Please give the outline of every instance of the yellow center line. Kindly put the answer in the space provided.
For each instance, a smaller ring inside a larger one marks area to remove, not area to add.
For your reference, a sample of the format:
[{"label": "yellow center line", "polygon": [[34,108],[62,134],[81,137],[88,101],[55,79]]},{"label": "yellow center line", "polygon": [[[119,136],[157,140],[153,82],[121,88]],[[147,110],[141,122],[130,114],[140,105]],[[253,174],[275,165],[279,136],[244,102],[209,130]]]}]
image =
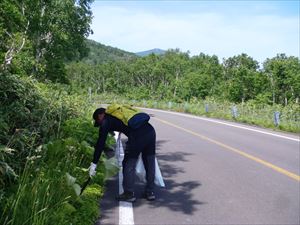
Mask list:
[{"label": "yellow center line", "polygon": [[167,121],[155,117],[153,118],[161,122],[169,125],[173,127],[177,128],[186,132],[192,134],[205,140],[215,144],[224,148],[231,151],[243,156],[254,161],[272,169],[293,179],[297,181],[300,181],[300,176],[284,169],[274,165],[266,161],[256,157],[237,149],[222,143],[213,139],[209,138],[205,136],[192,131],[179,126]]}]

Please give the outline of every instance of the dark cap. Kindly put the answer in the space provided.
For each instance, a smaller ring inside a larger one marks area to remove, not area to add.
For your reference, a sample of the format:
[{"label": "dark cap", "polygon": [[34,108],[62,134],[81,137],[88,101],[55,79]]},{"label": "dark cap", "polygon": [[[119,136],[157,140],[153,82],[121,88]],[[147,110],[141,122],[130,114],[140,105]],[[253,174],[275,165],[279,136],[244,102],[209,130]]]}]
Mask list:
[{"label": "dark cap", "polygon": [[97,108],[93,114],[93,119],[95,120],[94,125],[94,127],[98,127],[99,125],[97,122],[97,118],[99,114],[101,114],[105,113],[105,108]]}]

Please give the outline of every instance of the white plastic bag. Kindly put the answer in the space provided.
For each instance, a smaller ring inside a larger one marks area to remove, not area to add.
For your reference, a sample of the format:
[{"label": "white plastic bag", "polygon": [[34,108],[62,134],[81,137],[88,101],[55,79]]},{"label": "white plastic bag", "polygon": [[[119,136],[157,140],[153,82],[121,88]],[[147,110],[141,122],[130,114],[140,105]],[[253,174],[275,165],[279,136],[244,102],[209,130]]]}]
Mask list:
[{"label": "white plastic bag", "polygon": [[[124,157],[124,152],[121,140],[121,133],[119,133],[117,137],[117,135],[115,135],[116,143],[116,157],[119,166],[122,166],[122,161]],[[140,181],[145,182],[146,182],[146,173],[142,159],[141,155],[140,153],[136,166],[136,174],[140,180]],[[155,158],[155,184],[161,187],[165,187],[165,183],[164,183],[162,175],[156,157]]]},{"label": "white plastic bag", "polygon": [[114,135],[116,142],[115,153],[115,157],[117,160],[118,166],[120,167],[122,166],[122,162],[124,158],[124,152],[121,140],[121,133],[115,132],[115,135]]},{"label": "white plastic bag", "polygon": [[105,159],[104,163],[105,169],[105,179],[109,179],[109,178],[114,176],[119,172],[120,168],[118,165],[117,159],[114,157],[113,157],[109,159]]},{"label": "white plastic bag", "polygon": [[140,181],[145,182],[146,182],[146,173],[143,162],[141,155],[142,154],[140,154],[137,162],[135,170],[136,170],[136,174],[138,177]]},{"label": "white plastic bag", "polygon": [[165,187],[165,183],[164,183],[163,179],[158,163],[156,156],[155,159],[155,184],[162,187]]},{"label": "white plastic bag", "polygon": [[[140,180],[140,181],[145,182],[146,182],[146,173],[143,162],[141,155],[140,154],[136,165],[136,174]],[[161,173],[156,156],[155,158],[155,181],[154,179],[155,184],[161,187],[165,187],[165,182],[164,184],[163,178],[161,174]]]}]

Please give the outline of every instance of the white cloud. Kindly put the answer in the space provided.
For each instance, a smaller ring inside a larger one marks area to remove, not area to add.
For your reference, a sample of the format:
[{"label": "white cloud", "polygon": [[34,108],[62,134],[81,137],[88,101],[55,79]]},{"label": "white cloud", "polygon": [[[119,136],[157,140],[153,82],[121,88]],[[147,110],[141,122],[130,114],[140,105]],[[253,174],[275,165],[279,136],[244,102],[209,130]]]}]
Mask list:
[{"label": "white cloud", "polygon": [[90,38],[95,40],[103,44],[108,45],[132,52],[144,51],[154,48],[168,49],[171,48],[179,48],[183,51],[190,51],[192,55],[196,55],[202,52],[209,55],[216,54],[220,59],[236,55],[242,53],[246,53],[258,61],[262,61],[268,58],[276,56],[277,53],[285,53],[289,55],[299,56],[299,17],[286,17],[275,15],[240,15],[227,15],[220,13],[208,13],[190,14],[186,13],[176,14],[159,14],[154,12],[129,10],[121,7],[96,7],[94,10],[94,18],[92,26],[94,33]]}]

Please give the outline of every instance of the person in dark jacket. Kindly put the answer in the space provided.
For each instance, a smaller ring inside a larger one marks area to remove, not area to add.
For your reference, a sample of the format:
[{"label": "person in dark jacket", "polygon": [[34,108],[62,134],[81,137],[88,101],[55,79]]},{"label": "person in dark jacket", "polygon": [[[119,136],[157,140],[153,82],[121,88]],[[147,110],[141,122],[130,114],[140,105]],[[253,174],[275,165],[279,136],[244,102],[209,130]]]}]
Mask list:
[{"label": "person in dark jacket", "polygon": [[145,167],[147,184],[145,190],[145,198],[150,201],[155,200],[154,190],[155,166],[155,154],[156,134],[155,130],[151,124],[147,122],[137,129],[133,129],[125,125],[122,121],[117,118],[105,113],[105,108],[97,108],[92,116],[95,121],[94,127],[99,127],[99,137],[95,147],[93,160],[89,169],[89,174],[91,177],[95,175],[97,164],[104,148],[108,133],[113,131],[117,131],[125,134],[128,138],[126,145],[124,158],[122,163],[123,171],[123,186],[124,192],[117,197],[116,200],[123,201],[134,202],[136,199],[134,192],[135,174],[135,167],[140,153],[142,153],[142,159]]}]

